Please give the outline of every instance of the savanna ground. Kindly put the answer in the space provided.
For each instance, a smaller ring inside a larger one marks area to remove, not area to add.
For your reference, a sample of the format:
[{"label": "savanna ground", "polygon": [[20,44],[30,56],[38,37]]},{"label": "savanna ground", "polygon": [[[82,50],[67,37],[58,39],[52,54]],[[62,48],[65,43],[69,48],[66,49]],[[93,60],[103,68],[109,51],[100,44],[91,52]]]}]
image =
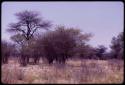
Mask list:
[{"label": "savanna ground", "polygon": [[36,84],[55,83],[62,84],[60,83],[69,84],[76,84],[101,83],[123,83],[124,79],[124,61],[122,60],[117,60],[113,59],[109,60],[84,60],[77,59],[69,60],[67,61],[65,66],[61,67],[60,66],[62,65],[52,64],[54,65],[49,65],[45,62],[42,62],[42,59],[38,65],[29,65],[26,67],[20,67],[19,63],[18,63],[17,59],[11,59],[10,61],[9,59],[9,64],[3,64],[2,67],[2,83],[9,84],[17,84],[21,83],[30,84]]}]

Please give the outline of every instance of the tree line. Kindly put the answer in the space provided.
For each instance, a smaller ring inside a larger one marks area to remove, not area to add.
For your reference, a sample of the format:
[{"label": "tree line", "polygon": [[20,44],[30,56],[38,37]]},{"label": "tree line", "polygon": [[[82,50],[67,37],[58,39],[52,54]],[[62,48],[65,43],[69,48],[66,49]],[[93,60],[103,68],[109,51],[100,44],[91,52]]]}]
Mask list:
[{"label": "tree line", "polygon": [[[111,58],[119,59],[123,59],[124,57],[123,53],[124,45],[123,47],[124,42],[123,37],[123,32],[119,33],[118,36],[112,38],[111,43],[111,47],[110,45],[111,51],[109,52],[106,51],[107,48],[105,46],[101,45],[97,47],[93,47],[87,43],[90,39],[92,36],[92,34],[90,33],[84,33],[79,29],[77,29],[73,27],[57,26],[52,31],[51,29],[53,25],[52,24],[50,21],[44,20],[40,17],[39,13],[32,11],[27,11],[27,10],[15,14],[16,18],[17,16],[18,22],[16,23],[11,23],[9,24],[9,28],[6,30],[10,33],[14,33],[13,34],[10,39],[14,41],[14,44],[10,43],[11,42],[3,41],[2,39],[2,63],[8,63],[8,59],[10,56],[17,57],[18,57],[20,65],[23,66],[25,66],[30,63],[29,59],[32,58],[33,60],[33,64],[38,64],[40,59],[40,58],[45,59],[47,60],[49,64],[51,64],[55,61],[56,63],[65,64],[66,60],[71,58],[75,58],[75,57],[83,59],[113,59]],[[38,30],[46,30],[45,32],[41,32]]]}]

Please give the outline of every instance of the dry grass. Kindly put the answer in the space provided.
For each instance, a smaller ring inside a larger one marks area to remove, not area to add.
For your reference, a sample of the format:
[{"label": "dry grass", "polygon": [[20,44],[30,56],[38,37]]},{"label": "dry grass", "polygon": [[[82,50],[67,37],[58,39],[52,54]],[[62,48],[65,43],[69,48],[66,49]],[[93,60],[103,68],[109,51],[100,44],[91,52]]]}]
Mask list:
[{"label": "dry grass", "polygon": [[41,63],[38,65],[29,65],[26,67],[20,67],[18,63],[13,60],[9,61],[9,64],[2,65],[2,82],[8,84],[10,84],[29,83],[31,84],[36,83],[34,84],[41,83],[39,84],[44,83],[61,83],[76,84],[83,83],[81,84],[94,83],[123,83],[124,75],[123,77],[124,71],[123,72],[124,67],[124,61],[122,60],[69,60],[67,61],[65,66],[61,68],[57,68],[60,66],[55,65],[51,65],[51,66],[45,63]]}]

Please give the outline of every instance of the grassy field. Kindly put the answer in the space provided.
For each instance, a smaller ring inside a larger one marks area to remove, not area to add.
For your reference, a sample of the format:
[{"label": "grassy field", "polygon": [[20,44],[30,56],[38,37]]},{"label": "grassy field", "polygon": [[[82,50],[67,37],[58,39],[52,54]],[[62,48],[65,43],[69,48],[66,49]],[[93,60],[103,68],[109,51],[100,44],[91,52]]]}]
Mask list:
[{"label": "grassy field", "polygon": [[123,83],[124,77],[124,61],[122,60],[79,60],[75,59],[77,60],[69,60],[67,61],[65,66],[61,67],[61,65],[57,65],[55,64],[51,65],[51,66],[41,60],[39,65],[29,65],[26,67],[20,67],[16,60],[11,60],[10,59],[9,64],[6,64],[2,65],[2,83],[9,84],[24,84],[22,83],[31,84],[43,84],[48,83],[48,84],[52,83],[52,84],[56,83],[60,84],[64,83],[65,84],[90,84],[95,83],[93,84],[102,83]]}]

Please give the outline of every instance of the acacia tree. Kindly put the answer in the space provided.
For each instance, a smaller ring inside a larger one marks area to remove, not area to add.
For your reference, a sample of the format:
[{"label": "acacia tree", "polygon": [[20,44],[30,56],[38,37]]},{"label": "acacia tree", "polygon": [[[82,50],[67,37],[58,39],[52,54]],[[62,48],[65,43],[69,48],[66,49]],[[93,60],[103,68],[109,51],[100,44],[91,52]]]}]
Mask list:
[{"label": "acacia tree", "polygon": [[[42,19],[39,17],[39,13],[38,13],[34,11],[26,11],[28,10],[14,14],[17,16],[18,22],[16,23],[10,23],[8,30],[10,32],[15,32],[21,35],[21,37],[22,35],[25,41],[26,41],[25,45],[26,46],[22,46],[22,51],[23,49],[23,47],[26,47],[27,49],[29,42],[29,40],[33,38],[31,37],[33,37],[35,32],[37,32],[38,29],[42,28],[47,30],[51,25],[49,21],[46,21]],[[23,64],[21,65],[26,66],[28,58],[30,58],[26,55],[24,53],[21,57],[21,58],[23,62]]]},{"label": "acacia tree", "polygon": [[124,43],[123,32],[119,33],[120,34],[116,37],[113,37],[111,43],[113,44],[110,45],[111,49],[112,58],[116,58],[123,59],[124,57],[123,53],[124,47]]},{"label": "acacia tree", "polygon": [[39,38],[39,40],[37,40],[37,44],[36,44],[38,48],[39,46],[39,51],[43,52],[43,55],[46,60],[47,58],[47,60],[50,65],[53,61],[56,55],[55,56],[56,53],[54,47],[54,33],[51,31],[48,32],[44,34],[44,35]]},{"label": "acacia tree", "polygon": [[[64,57],[62,55],[62,59],[63,57],[64,59],[64,63],[66,59],[69,58],[70,58],[75,55],[75,54],[80,52],[81,50],[82,52],[81,51],[81,55],[83,51],[82,51],[83,49],[85,51],[87,46],[86,44],[88,40],[89,42],[89,40],[92,35],[89,33],[82,33],[82,31],[78,29],[72,28],[67,28],[63,26],[62,27],[58,27],[57,31],[59,35],[57,36],[62,36],[58,38],[60,42],[57,44],[62,43],[62,45],[59,45],[62,47],[57,47],[64,52]],[[80,49],[81,47],[82,49]]]}]

